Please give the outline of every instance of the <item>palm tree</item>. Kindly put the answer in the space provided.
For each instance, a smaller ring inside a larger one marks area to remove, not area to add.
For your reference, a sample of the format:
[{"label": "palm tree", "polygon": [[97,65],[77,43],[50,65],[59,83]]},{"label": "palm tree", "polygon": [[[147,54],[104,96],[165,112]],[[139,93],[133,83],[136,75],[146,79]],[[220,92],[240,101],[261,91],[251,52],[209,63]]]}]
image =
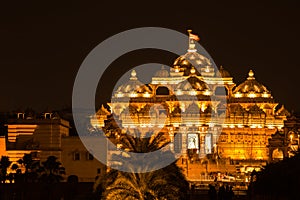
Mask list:
[{"label": "palm tree", "polygon": [[17,162],[25,167],[25,171],[24,175],[22,175],[24,179],[23,180],[23,181],[28,182],[37,182],[38,180],[40,165],[40,164],[39,160],[35,160],[33,159],[31,154],[24,154],[23,158],[18,160]]},{"label": "palm tree", "polygon": [[65,174],[65,168],[61,166],[61,164],[58,160],[57,162],[57,157],[53,156],[49,156],[46,161],[42,162],[41,169],[40,167],[41,174],[40,178],[39,178],[41,182],[52,183],[60,182],[63,178],[62,175]]},{"label": "palm tree", "polygon": [[[112,169],[104,176],[98,178],[93,189],[99,190],[103,192],[102,197],[104,199],[129,199],[143,200],[160,199],[186,199],[186,192],[188,188],[188,184],[177,165],[174,163],[164,168],[158,170],[152,171],[151,168],[155,169],[155,164],[156,158],[150,158],[145,154],[144,165],[142,166],[149,168],[149,172],[145,173],[125,172]],[[134,135],[127,134],[121,136],[120,141],[122,144],[124,149],[131,152],[142,153],[146,153],[151,152],[164,147],[168,144],[168,137],[163,133],[159,133],[146,138],[139,138],[140,132],[136,131]],[[126,164],[129,168],[136,169],[136,161],[126,157],[117,160],[122,160],[122,164]],[[170,152],[164,152],[165,154],[169,154],[169,158],[174,155]],[[146,134],[152,134],[151,132]]]},{"label": "palm tree", "polygon": [[31,170],[29,169],[32,169],[32,166],[34,162],[34,161],[31,154],[24,154],[23,158],[18,160],[18,163],[24,166],[25,168],[25,173],[27,173]]},{"label": "palm tree", "polygon": [[8,156],[2,156],[0,162],[0,182],[5,183],[5,182],[7,178],[7,170],[10,166],[12,162],[10,161]]},{"label": "palm tree", "polygon": [[155,151],[164,147],[168,145],[170,141],[166,134],[162,132],[157,133],[153,135],[153,132],[146,132],[144,137],[141,137],[142,135],[141,131],[135,130],[134,133],[128,133],[120,137],[120,141],[122,145],[123,149],[126,149],[132,152],[141,153],[146,153]]},{"label": "palm tree", "polygon": [[184,190],[185,184],[182,184],[184,177],[178,178],[178,174],[175,172],[179,169],[173,168],[177,165],[173,165],[170,167],[152,172],[144,173],[133,173],[119,172],[115,180],[112,184],[107,187],[104,193],[104,199],[138,199],[142,200],[155,199],[184,199],[185,197]]}]

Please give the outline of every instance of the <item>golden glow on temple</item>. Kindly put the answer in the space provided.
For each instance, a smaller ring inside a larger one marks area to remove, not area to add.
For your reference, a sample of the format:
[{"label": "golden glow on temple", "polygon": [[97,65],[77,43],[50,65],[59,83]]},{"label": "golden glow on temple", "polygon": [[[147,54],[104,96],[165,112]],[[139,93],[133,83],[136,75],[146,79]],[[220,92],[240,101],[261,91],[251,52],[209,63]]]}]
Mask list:
[{"label": "golden glow on temple", "polygon": [[[256,80],[254,71],[250,70],[244,82],[237,84],[233,81],[233,77],[221,66],[219,70],[215,69],[210,59],[198,53],[193,41],[190,37],[187,53],[177,58],[169,70],[164,66],[153,75],[151,83],[145,85],[139,81],[136,71],[132,70],[130,79],[116,90],[109,105],[110,110],[103,107],[98,111],[97,115],[92,117],[91,123],[95,128],[103,127],[109,114],[113,114],[124,130],[131,131],[138,127],[149,131],[156,127],[166,127],[160,131],[165,131],[172,139],[174,135],[179,135],[171,147],[173,152],[183,155],[177,164],[182,166],[189,165],[186,170],[190,170],[189,179],[198,179],[201,171],[197,165],[201,166],[202,161],[208,158],[214,161],[208,164],[208,169],[212,171],[236,171],[235,165],[231,167],[230,163],[239,163],[243,170],[252,167],[264,165],[267,161],[277,158],[281,158],[285,153],[278,149],[273,152],[269,152],[268,141],[278,131],[283,131],[284,122],[290,114],[284,107],[277,108],[278,104],[273,98],[270,91],[262,84]],[[187,99],[187,95],[197,96],[197,101]],[[128,106],[128,98],[130,98],[130,103]]]},{"label": "golden glow on temple", "polygon": [[[117,148],[122,148],[122,144],[118,140],[121,134],[131,133],[138,129],[142,136],[148,132],[163,132],[167,142],[170,142],[169,148],[178,158],[177,163],[184,171],[189,181],[197,181],[211,178],[210,173],[246,173],[254,169],[258,170],[268,162],[272,162],[291,156],[299,147],[299,122],[282,106],[274,100],[269,89],[256,79],[254,71],[250,70],[242,83],[236,84],[228,71],[222,66],[217,70],[210,59],[197,52],[195,41],[190,37],[186,54],[178,57],[170,67],[163,66],[153,76],[149,84],[143,84],[139,79],[139,75],[136,71],[132,70],[128,81],[120,86],[114,91],[111,101],[101,107],[94,116],[84,116],[87,128],[90,135],[102,129],[109,138],[115,138]],[[31,153],[35,160],[45,161],[50,154],[56,156],[66,168],[67,176],[76,174],[80,181],[86,182],[93,181],[95,177],[106,172],[106,166],[93,157],[89,149],[85,147],[79,137],[69,134],[70,126],[69,121],[62,118],[56,113],[47,111],[38,116],[30,111],[17,111],[12,118],[7,121],[7,135],[0,138],[0,155],[9,157],[14,164],[26,154]],[[120,132],[115,131],[116,124],[121,128]],[[107,148],[107,153],[107,162],[111,162]],[[81,170],[87,166],[90,170]]]}]

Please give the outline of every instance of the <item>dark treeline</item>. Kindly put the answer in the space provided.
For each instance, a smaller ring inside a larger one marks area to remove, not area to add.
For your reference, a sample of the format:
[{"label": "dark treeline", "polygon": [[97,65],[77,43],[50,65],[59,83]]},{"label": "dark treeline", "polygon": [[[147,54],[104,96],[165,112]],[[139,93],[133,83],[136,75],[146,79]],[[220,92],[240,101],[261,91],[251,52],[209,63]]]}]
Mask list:
[{"label": "dark treeline", "polygon": [[300,154],[299,151],[296,155],[290,158],[287,158],[279,162],[268,164],[265,169],[260,172],[252,172],[252,179],[253,181],[250,186],[249,192],[253,199],[261,199],[259,198],[268,199],[299,199],[299,195],[300,175],[299,171],[300,167]]}]

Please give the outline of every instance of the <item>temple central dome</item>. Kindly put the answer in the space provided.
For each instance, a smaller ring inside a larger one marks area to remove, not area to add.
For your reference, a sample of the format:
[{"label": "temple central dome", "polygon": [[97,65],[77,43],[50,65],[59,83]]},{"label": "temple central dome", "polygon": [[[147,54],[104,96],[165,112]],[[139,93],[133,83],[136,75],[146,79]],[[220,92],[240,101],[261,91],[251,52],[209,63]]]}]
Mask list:
[{"label": "temple central dome", "polygon": [[207,73],[212,73],[213,76],[214,74],[214,69],[210,60],[204,56],[200,54],[195,51],[193,52],[189,52],[189,50],[186,54],[181,56],[177,58],[173,64],[173,68],[179,72],[183,72],[183,75],[186,76],[190,75],[190,71],[192,67],[195,67],[197,76],[198,75],[204,75]]},{"label": "temple central dome", "polygon": [[177,58],[173,64],[171,71],[171,72],[175,72],[175,77],[177,72],[179,74],[177,75],[185,76],[189,76],[192,68],[195,68],[197,77],[198,76],[211,77],[215,76],[215,72],[214,67],[212,64],[211,60],[203,55],[198,53],[196,48],[196,44],[195,41],[199,41],[199,37],[197,35],[191,34],[191,30],[188,30],[189,34],[189,47],[186,54],[182,55]]},{"label": "temple central dome", "polygon": [[196,70],[196,75],[199,76],[203,76],[212,77],[215,75],[214,68],[210,59],[198,53],[196,48],[195,47],[195,42],[193,38],[189,37],[189,47],[186,54],[180,56],[174,61],[173,66],[174,71],[179,73],[184,76],[189,76],[190,74],[190,70],[194,67]]}]

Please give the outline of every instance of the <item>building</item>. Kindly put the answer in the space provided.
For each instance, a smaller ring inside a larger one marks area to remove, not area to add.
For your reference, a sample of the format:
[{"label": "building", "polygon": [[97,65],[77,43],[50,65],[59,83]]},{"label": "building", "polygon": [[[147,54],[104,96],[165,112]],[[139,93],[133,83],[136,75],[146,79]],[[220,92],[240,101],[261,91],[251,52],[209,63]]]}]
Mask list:
[{"label": "building", "polygon": [[61,152],[62,158],[61,160],[63,165],[66,169],[66,176],[74,175],[78,176],[79,182],[94,182],[96,177],[106,172],[106,166],[99,162],[93,155],[91,150],[86,148],[82,143],[78,136],[71,136],[67,137],[62,137],[62,150]]},{"label": "building", "polygon": [[77,175],[80,182],[94,182],[95,177],[105,172],[106,167],[93,157],[93,156],[85,147],[78,136],[72,136],[69,134],[70,126],[69,121],[61,118],[57,112],[47,111],[41,114],[37,114],[31,110],[25,111],[17,111],[7,121],[7,137],[4,136],[0,137],[0,156],[8,156],[12,162],[19,165],[23,172],[26,169],[17,163],[19,159],[23,158],[24,154],[31,154],[35,160],[45,161],[50,156],[54,156],[58,158],[58,160],[66,170],[65,178],[71,175]]},{"label": "building", "polygon": [[60,161],[61,159],[62,144],[61,139],[65,137],[69,136],[69,122],[65,120],[60,118],[57,113],[45,112],[40,115],[36,115],[33,111],[29,110],[26,112],[17,112],[15,117],[8,119],[7,124],[7,150],[31,150],[32,154],[34,154],[34,157],[38,158],[42,161],[46,160],[50,156],[56,156]]},{"label": "building", "polygon": [[[249,71],[248,76],[244,82],[236,84],[229,72],[221,66],[218,70],[214,67],[210,59],[198,53],[193,40],[190,36],[187,53],[177,58],[169,70],[163,67],[153,77],[151,83],[145,85],[139,81],[137,73],[132,69],[130,80],[121,86],[114,92],[111,102],[108,103],[109,109],[102,107],[95,116],[91,117],[91,124],[96,128],[104,127],[104,122],[109,114],[115,115],[115,120],[120,122],[119,127],[127,131],[132,131],[137,128],[141,131],[150,131],[156,128],[169,134],[170,140],[175,143],[171,146],[171,150],[180,155],[182,159],[177,163],[183,166],[187,165],[187,170],[197,169],[205,159],[210,160],[206,166],[206,174],[208,169],[212,171],[228,171],[235,172],[240,170],[244,171],[251,166],[260,166],[265,164],[273,157],[269,152],[268,142],[276,132],[283,132],[284,122],[290,114],[283,106],[279,108],[269,89],[257,80],[253,71]],[[195,170],[194,174],[200,174],[199,170]]]},{"label": "building", "polygon": [[[111,132],[109,127],[105,127],[106,135],[111,136],[133,131],[138,128],[140,132],[159,131],[163,132],[167,135],[171,143],[170,148],[175,154],[180,155],[177,164],[185,169],[188,179],[193,180],[207,179],[210,172],[243,173],[258,168],[266,163],[292,156],[294,150],[298,150],[299,144],[300,123],[297,118],[289,117],[290,113],[283,107],[279,107],[271,94],[270,90],[256,79],[254,72],[250,70],[244,82],[236,84],[229,72],[221,66],[219,69],[215,68],[211,60],[197,52],[193,38],[190,38],[187,53],[177,58],[169,69],[163,67],[155,73],[150,84],[144,84],[139,81],[137,73],[133,70],[130,79],[115,91],[110,102],[100,108],[95,116],[90,116],[90,121],[87,127],[90,132],[103,128],[114,116],[116,124],[123,130],[119,132]],[[70,124],[56,113],[48,111],[38,115],[29,110],[25,112],[17,111],[14,116],[7,121],[7,137],[0,137],[0,155],[9,156],[14,163],[26,153],[31,153],[35,159],[43,161],[49,156],[56,156],[66,169],[66,177],[70,175],[78,175],[79,181],[88,182],[94,181],[95,177],[106,171],[106,166],[93,157],[91,150],[86,148],[78,136],[69,135]]]}]

